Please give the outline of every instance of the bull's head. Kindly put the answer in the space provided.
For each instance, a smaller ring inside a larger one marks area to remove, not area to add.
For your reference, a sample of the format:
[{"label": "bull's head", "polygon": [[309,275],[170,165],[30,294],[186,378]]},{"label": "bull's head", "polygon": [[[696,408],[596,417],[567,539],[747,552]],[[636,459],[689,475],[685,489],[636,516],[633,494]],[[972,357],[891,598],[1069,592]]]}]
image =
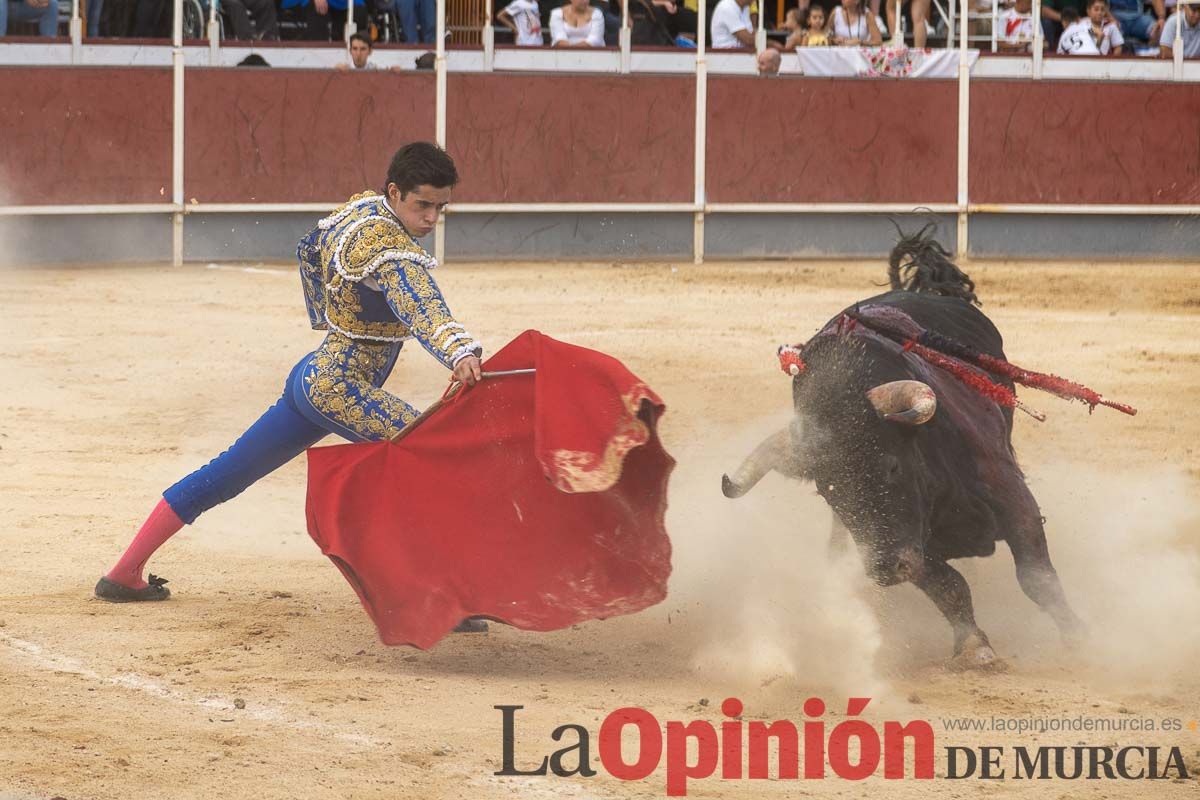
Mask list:
[{"label": "bull's head", "polygon": [[[901,462],[889,448],[865,447],[869,431],[834,429],[819,425],[808,431],[799,416],[786,427],[763,440],[733,473],[722,476],[722,490],[726,497],[739,498],[756,485],[767,472],[774,471],[791,478],[818,480],[818,489],[852,533],[867,557],[867,570],[881,585],[913,578],[922,561],[915,542],[910,542],[901,531],[912,526],[913,494],[891,481],[904,479]],[[928,423],[936,413],[937,397],[929,385],[916,380],[898,380],[875,386],[865,392],[865,399],[883,426],[915,427]],[[853,464],[860,454],[865,461],[879,461],[868,466]],[[878,450],[877,458],[864,453]]]}]

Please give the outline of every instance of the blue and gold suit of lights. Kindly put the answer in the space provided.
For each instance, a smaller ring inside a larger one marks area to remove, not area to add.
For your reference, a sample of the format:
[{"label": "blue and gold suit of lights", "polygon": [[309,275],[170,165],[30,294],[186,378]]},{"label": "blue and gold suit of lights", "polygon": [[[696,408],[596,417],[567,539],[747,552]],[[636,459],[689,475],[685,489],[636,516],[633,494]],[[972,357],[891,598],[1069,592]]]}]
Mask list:
[{"label": "blue and gold suit of lights", "polygon": [[299,242],[297,253],[308,316],[314,329],[329,331],[321,345],[294,365],[278,401],[225,452],[163,493],[179,518],[190,524],[204,511],[235,496],[331,432],[352,441],[390,440],[419,413],[407,402],[381,388],[392,369],[404,341],[413,338],[449,370],[466,356],[482,354],[482,347],[453,316],[431,274],[437,262],[413,240],[379,193],[363,192],[325,218]]}]

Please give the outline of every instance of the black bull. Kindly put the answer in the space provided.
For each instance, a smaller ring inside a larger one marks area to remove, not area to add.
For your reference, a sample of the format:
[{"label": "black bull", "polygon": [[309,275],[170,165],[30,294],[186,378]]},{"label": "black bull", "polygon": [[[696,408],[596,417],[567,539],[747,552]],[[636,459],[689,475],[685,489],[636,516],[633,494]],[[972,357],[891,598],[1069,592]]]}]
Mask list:
[{"label": "black bull", "polygon": [[956,656],[970,664],[985,665],[996,659],[986,636],[976,624],[970,590],[963,576],[946,562],[950,559],[992,555],[999,539],[1009,543],[1021,589],[1055,620],[1064,637],[1080,631],[1081,622],[1068,605],[1049,556],[1041,514],[1016,461],[1011,442],[1012,412],[895,342],[845,315],[885,318],[892,324],[915,324],[948,336],[981,352],[1003,359],[1002,338],[993,324],[965,298],[909,291],[892,291],[861,302],[833,320],[802,348],[804,370],[793,378],[795,417],[790,425],[762,443],[723,486],[726,496],[739,497],[770,469],[794,478],[812,481],[834,512],[833,545],[844,544],[847,529],[861,552],[868,575],[883,586],[911,580],[931,599],[953,627]]}]

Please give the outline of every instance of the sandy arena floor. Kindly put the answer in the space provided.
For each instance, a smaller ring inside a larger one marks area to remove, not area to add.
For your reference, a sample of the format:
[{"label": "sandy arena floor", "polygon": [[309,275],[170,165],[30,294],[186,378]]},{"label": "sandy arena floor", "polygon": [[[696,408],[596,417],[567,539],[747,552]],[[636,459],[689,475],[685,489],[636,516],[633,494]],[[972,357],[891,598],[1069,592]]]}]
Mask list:
[{"label": "sandy arena floor", "polygon": [[[1026,391],[1022,397],[1051,416],[1043,425],[1018,414],[1016,445],[1047,520],[1051,551],[1073,605],[1091,624],[1090,640],[1070,650],[1017,586],[1006,547],[986,561],[958,562],[974,589],[978,619],[1010,669],[998,674],[949,672],[950,629],[917,590],[869,588],[853,563],[831,562],[826,553],[829,516],[812,489],[772,476],[737,504],[720,496],[718,477],[788,413],[789,385],[775,365],[776,344],[804,340],[843,305],[876,292],[883,264],[806,263],[725,265],[452,265],[439,278],[458,316],[495,349],[527,327],[618,356],[667,400],[663,442],[678,459],[667,522],[677,551],[670,598],[646,613],[541,636],[496,626],[487,636],[451,637],[430,653],[381,646],[352,592],[305,533],[303,457],[170,541],[151,564],[177,595],[165,605],[113,606],[91,599],[92,586],[169,484],[219,452],[277,397],[288,368],[321,337],[307,328],[298,281],[289,265],[31,269],[0,272],[0,371],[5,391],[0,403],[0,798],[600,798],[665,797],[663,769],[644,781],[499,777],[502,704],[519,704],[517,759],[525,767],[553,751],[552,728],[576,722],[591,730],[594,761],[600,719],[622,705],[644,705],[661,720],[722,720],[720,700],[741,697],[748,718],[801,720],[807,696],[826,698],[830,727],[842,718],[846,696],[870,696],[869,721],[929,719],[937,736],[939,773],[950,745],[1179,745],[1194,776],[1200,771],[1200,417],[1200,265],[972,264],[968,268],[1014,362],[1073,378],[1141,409],[1136,419]],[[722,781],[716,777],[690,783],[690,797],[881,796],[1155,798],[1200,796],[1200,781],[843,781]],[[1182,731],[1018,734],[948,731],[946,719],[1081,718],[1181,720]],[[446,376],[414,347],[403,354],[389,387],[421,406],[441,393]]]}]

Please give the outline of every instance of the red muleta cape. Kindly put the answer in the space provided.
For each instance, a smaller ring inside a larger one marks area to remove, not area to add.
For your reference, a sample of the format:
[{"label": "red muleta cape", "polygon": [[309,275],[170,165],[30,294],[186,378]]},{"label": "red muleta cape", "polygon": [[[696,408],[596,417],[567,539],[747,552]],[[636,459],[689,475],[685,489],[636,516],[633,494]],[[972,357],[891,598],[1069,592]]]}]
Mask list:
[{"label": "red muleta cape", "polygon": [[656,422],[666,407],[650,388],[610,356],[527,330],[485,362],[486,372],[535,367],[537,374],[489,378],[454,397],[399,442],[350,444],[309,450],[307,516],[310,535],[350,582],[386,644],[430,648],[466,616],[486,616],[526,630],[551,631],[583,621],[637,612],[665,599],[672,550],[664,525],[668,477],[675,463],[657,439]]}]

